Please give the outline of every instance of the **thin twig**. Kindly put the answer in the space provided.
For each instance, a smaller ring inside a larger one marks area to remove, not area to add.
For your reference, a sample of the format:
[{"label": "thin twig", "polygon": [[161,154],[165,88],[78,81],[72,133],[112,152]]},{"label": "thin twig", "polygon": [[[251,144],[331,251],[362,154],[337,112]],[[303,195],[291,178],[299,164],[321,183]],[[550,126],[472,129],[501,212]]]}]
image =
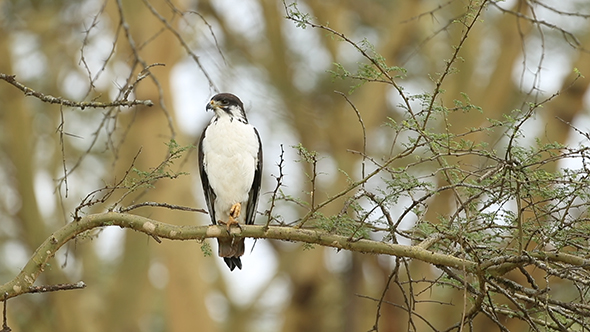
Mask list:
[{"label": "thin twig", "polygon": [[267,221],[264,227],[268,227],[273,219],[274,219],[273,214],[274,209],[276,205],[276,199],[277,201],[279,191],[283,184],[284,172],[283,173],[284,163],[284,148],[282,143],[280,146],[281,151],[280,156],[280,160],[278,164],[279,174],[278,176],[273,176],[276,180],[276,185],[272,193],[269,209],[264,213],[267,217]]},{"label": "thin twig", "polygon": [[116,210],[121,213],[123,213],[142,207],[162,207],[174,210],[205,213],[205,214],[209,213],[204,209],[194,208],[183,206],[166,203],[158,202],[144,202],[132,205],[126,207],[122,207]]},{"label": "thin twig", "polygon": [[161,21],[165,26],[176,38],[181,45],[185,50],[189,56],[193,59],[207,80],[211,88],[216,91],[219,91],[209,73],[206,71],[199,58],[186,42],[175,28],[152,6],[148,0],[143,0],[143,1],[147,8],[151,11],[153,15]]},{"label": "thin twig", "polygon": [[[364,178],[365,176],[365,167],[367,148],[367,138],[365,125],[363,121],[362,117],[359,111],[352,101],[343,93],[339,91],[333,91],[336,93],[342,96],[353,109],[354,110],[357,117],[361,126],[363,135],[363,147],[362,156],[363,158],[361,166],[361,177]],[[363,186],[364,188],[364,183]]]},{"label": "thin twig", "polygon": [[8,293],[5,292],[4,294],[3,301],[3,327],[1,331],[0,329],[0,332],[8,332],[12,331],[10,327],[8,327],[7,320],[7,305]]},{"label": "thin twig", "polygon": [[377,307],[375,321],[373,328],[371,331],[378,331],[379,321],[381,316],[381,312],[382,306],[385,300],[385,297],[389,289],[393,277],[398,275],[400,263],[398,257],[397,260],[395,267],[391,272],[388,278],[380,298],[377,304]]},{"label": "thin twig", "polygon": [[24,85],[16,80],[16,75],[8,75],[0,72],[0,79],[6,81],[20,90],[27,96],[33,96],[44,102],[54,104],[59,104],[65,106],[83,109],[88,108],[98,108],[121,107],[131,107],[139,105],[149,106],[153,106],[153,102],[150,100],[116,100],[112,102],[98,102],[94,101],[90,102],[86,101],[80,102],[73,101],[60,97],[51,96],[34,90]]},{"label": "thin twig", "polygon": [[29,289],[28,293],[39,293],[59,291],[65,290],[69,290],[82,289],[86,287],[86,285],[83,281],[79,281],[79,282],[72,284],[74,283],[66,283],[51,285],[34,286],[30,286]]}]

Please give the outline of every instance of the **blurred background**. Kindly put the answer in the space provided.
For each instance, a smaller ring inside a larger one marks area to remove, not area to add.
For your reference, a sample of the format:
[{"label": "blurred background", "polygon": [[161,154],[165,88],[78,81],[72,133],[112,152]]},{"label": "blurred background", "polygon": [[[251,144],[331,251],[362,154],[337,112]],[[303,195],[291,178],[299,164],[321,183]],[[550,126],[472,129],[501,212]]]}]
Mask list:
[{"label": "blurred background", "polygon": [[[48,104],[26,96],[9,84],[0,80],[0,278],[5,283],[17,274],[39,244],[60,226],[72,221],[72,213],[89,193],[119,181],[132,164],[139,170],[151,170],[165,159],[170,138],[184,146],[194,144],[212,114],[204,112],[207,100],[216,92],[233,92],[245,103],[250,122],[259,129],[266,159],[259,213],[268,209],[284,148],[284,194],[308,200],[310,165],[298,161],[297,144],[320,153],[315,197],[321,201],[347,188],[348,178],[361,179],[361,152],[366,138],[367,154],[378,159],[393,153],[395,133],[383,123],[403,117],[399,94],[389,84],[367,83],[348,96],[361,114],[366,136],[354,110],[337,91],[347,94],[356,81],[335,79],[331,73],[337,62],[352,72],[364,58],[351,46],[323,30],[299,27],[288,18],[284,2],[273,0],[143,0],[5,0],[0,3],[0,73],[15,75],[18,81],[39,92],[78,101],[119,99],[147,65],[151,74],[136,84],[129,98],[153,100],[155,106],[82,110]],[[165,241],[159,244],[142,234],[111,227],[76,239],[58,253],[36,284],[84,281],[89,286],[83,290],[21,296],[8,302],[8,322],[13,331],[362,331],[372,330],[377,318],[377,302],[388,285],[395,259],[273,241],[248,241],[243,270],[230,273],[219,257],[204,255],[198,242]],[[489,2],[464,43],[453,73],[444,83],[440,103],[450,105],[464,93],[484,112],[450,114],[451,131],[480,126],[489,118],[498,119],[511,111],[563,90],[558,103],[548,103],[526,130],[531,138],[570,144],[574,138],[569,127],[555,116],[588,130],[588,79],[575,80],[574,68],[590,76],[588,1],[511,1]],[[340,32],[355,42],[369,41],[390,66],[404,67],[408,74],[398,82],[409,95],[430,92],[466,28],[460,21],[483,2],[447,1],[331,1],[297,1],[299,10],[310,15],[311,20]],[[191,150],[171,168],[187,175],[157,182],[155,187],[127,198],[123,204],[150,201],[204,208],[195,150]],[[449,305],[434,301],[417,306],[416,311],[442,330],[460,319],[463,308],[461,295],[441,295]],[[407,313],[397,307],[407,300],[395,289],[388,290],[380,312],[378,331],[410,331]],[[206,225],[209,221],[205,214],[144,207],[132,212],[177,225]],[[297,221],[306,211],[290,203],[276,206],[277,219],[287,224]],[[431,201],[426,219],[448,212],[450,196],[441,195]],[[414,279],[436,277],[431,266],[413,261],[409,266]],[[82,208],[82,213],[104,212],[117,197]],[[343,205],[333,204],[324,209],[326,215],[337,214]],[[498,330],[483,319],[477,331]],[[265,224],[267,217],[259,214],[257,224]],[[519,331],[518,322],[504,324]],[[412,227],[411,216],[403,227]],[[100,192],[90,198],[100,200]]]}]

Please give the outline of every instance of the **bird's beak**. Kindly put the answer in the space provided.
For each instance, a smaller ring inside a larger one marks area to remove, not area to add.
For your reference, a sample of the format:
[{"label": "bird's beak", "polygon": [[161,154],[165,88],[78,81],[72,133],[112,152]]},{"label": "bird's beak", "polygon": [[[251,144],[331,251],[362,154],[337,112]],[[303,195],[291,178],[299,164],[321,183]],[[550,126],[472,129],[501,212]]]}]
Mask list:
[{"label": "bird's beak", "polygon": [[210,110],[214,111],[215,109],[220,107],[220,106],[219,102],[215,101],[216,100],[212,100],[207,104],[206,109],[207,111]]}]

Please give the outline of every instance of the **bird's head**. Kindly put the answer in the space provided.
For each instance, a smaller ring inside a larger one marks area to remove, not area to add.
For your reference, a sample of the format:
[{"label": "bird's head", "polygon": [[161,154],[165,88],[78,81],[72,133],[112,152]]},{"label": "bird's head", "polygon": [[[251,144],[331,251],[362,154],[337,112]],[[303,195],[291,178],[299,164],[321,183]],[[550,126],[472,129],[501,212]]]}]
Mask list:
[{"label": "bird's head", "polygon": [[235,119],[245,123],[248,123],[245,113],[243,104],[241,100],[236,96],[232,94],[228,93],[221,93],[212,97],[205,109],[214,111],[217,118],[225,116],[229,116],[231,119]]}]

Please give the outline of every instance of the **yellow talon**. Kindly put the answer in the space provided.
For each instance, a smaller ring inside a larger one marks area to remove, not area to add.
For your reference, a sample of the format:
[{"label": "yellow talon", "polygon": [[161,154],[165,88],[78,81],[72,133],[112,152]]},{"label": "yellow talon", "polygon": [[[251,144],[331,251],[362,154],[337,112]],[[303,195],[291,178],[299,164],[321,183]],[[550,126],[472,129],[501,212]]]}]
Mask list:
[{"label": "yellow talon", "polygon": [[237,218],[238,218],[241,212],[241,203],[234,203],[230,209],[230,217]]},{"label": "yellow talon", "polygon": [[229,233],[231,225],[236,225],[240,228],[239,222],[235,219],[238,218],[241,212],[241,203],[236,203],[230,208],[229,219],[227,223],[226,224],[227,230]]}]

